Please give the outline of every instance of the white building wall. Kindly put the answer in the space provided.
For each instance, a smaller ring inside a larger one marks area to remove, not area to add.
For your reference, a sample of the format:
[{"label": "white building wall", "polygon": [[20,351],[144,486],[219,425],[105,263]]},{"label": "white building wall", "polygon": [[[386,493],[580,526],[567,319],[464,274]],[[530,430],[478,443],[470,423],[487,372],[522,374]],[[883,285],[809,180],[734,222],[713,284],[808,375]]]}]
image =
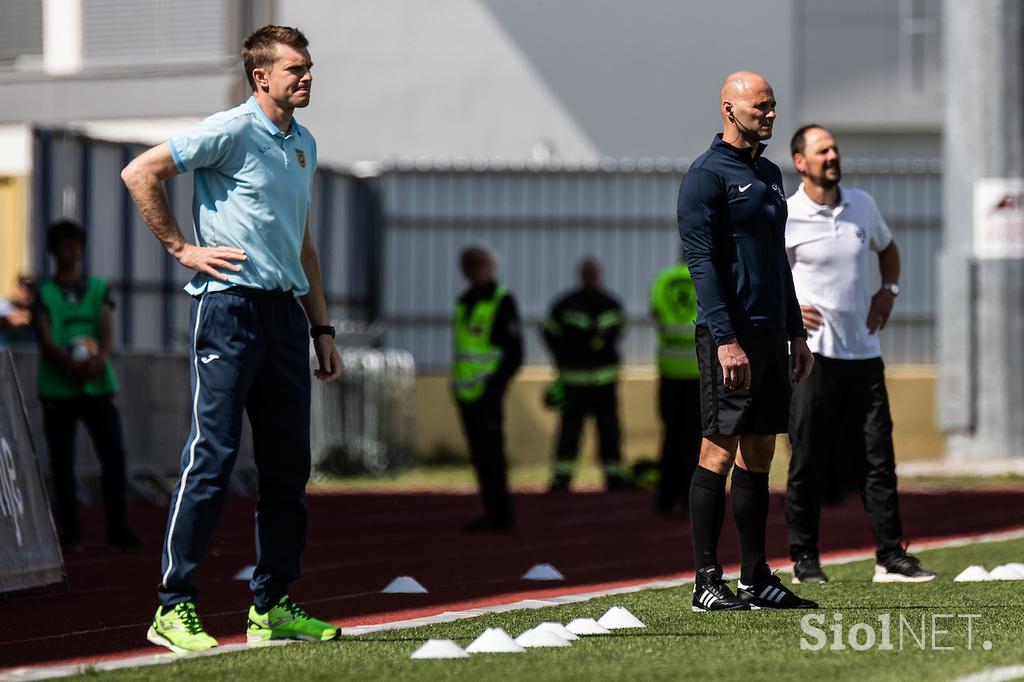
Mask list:
[{"label": "white building wall", "polygon": [[[357,0],[341,4],[323,1],[281,0],[278,4],[278,21],[299,27],[308,35],[316,68],[313,102],[301,116],[319,138],[321,159],[342,161],[391,157],[479,157],[526,160],[543,144],[559,159],[591,159],[603,157],[692,157],[704,151],[718,127],[717,94],[722,77],[732,69],[760,68],[770,77],[782,102],[793,99],[790,2],[760,3],[748,0],[733,3],[644,0],[629,3],[583,0],[499,2],[480,0],[434,0],[426,4],[398,0]],[[721,46],[721,28],[743,13],[751,19],[732,29],[729,47]],[[767,60],[762,34],[782,49],[771,51]]]},{"label": "white building wall", "polygon": [[[81,71],[54,78],[42,71],[46,55],[33,55],[42,39],[4,43],[23,57],[0,51],[0,121],[59,124],[71,121],[137,118],[198,117],[235,105],[246,95],[237,54],[241,35],[267,20],[301,27],[309,36],[316,68],[313,104],[299,116],[318,135],[321,161],[334,164],[389,158],[455,158],[587,160],[632,157],[692,158],[704,151],[718,128],[717,93],[723,75],[740,68],[761,71],[774,84],[780,116],[768,156],[788,164],[787,138],[799,124],[812,119],[835,128],[848,156],[940,156],[939,137],[942,123],[941,0],[730,0],[557,0],[276,0],[189,0],[174,4],[152,0],[63,0],[83,3],[83,61]],[[0,0],[0,28],[17,24],[25,35],[39,31],[39,0]]]}]

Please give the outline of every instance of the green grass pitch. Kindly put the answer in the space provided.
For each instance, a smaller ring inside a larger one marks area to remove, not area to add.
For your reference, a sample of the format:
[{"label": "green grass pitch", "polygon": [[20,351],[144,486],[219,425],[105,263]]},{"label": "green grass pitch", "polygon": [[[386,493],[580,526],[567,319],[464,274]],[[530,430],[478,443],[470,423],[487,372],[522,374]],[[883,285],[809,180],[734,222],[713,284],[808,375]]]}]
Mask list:
[{"label": "green grass pitch", "polygon": [[[1024,582],[953,583],[953,577],[969,564],[981,564],[991,570],[995,565],[1024,560],[1024,539],[920,552],[924,566],[940,573],[932,584],[871,584],[873,561],[862,561],[825,568],[833,582],[823,586],[798,586],[799,593],[818,601],[822,608],[810,612],[762,611],[721,614],[692,613],[690,609],[690,586],[605,597],[570,605],[492,614],[433,626],[348,637],[336,642],[272,647],[100,674],[109,680],[377,680],[645,680],[817,680],[824,674],[830,680],[946,680],[991,668],[1024,663]],[[623,605],[647,624],[646,628],[581,639],[570,648],[529,650],[521,654],[478,654],[464,660],[410,660],[410,655],[426,638],[450,638],[465,646],[486,627],[501,627],[514,636],[544,620],[566,622],[576,617],[598,617],[612,605]],[[819,613],[819,636],[801,627],[801,617]],[[850,646],[850,630],[861,649],[870,639],[868,628],[874,633],[875,645],[861,652]],[[884,620],[889,619],[889,649],[882,649]],[[834,650],[835,626],[841,625],[842,650]],[[824,635],[826,644],[819,651],[800,647],[817,645]]]}]

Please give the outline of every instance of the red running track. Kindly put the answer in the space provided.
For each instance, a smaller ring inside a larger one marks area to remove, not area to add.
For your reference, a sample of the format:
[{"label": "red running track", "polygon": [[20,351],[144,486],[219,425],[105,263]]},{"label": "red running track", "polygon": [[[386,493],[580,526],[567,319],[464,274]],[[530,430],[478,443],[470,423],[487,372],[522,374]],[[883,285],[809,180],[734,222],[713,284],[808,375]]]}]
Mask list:
[{"label": "red running track", "polygon": [[[609,494],[516,495],[519,529],[508,536],[464,536],[460,524],[480,511],[475,496],[460,494],[312,494],[309,499],[310,531],[302,578],[294,587],[291,595],[317,616],[344,625],[376,623],[528,598],[572,593],[689,574],[693,568],[687,522],[654,519],[649,494],[634,492]],[[140,505],[131,509],[133,522],[151,549],[139,554],[117,554],[101,548],[102,536],[86,532],[86,552],[67,557],[71,593],[56,586],[15,595],[0,604],[0,670],[29,665],[92,661],[160,651],[143,639],[153,614],[165,510]],[[231,577],[253,561],[252,501],[233,497],[227,504],[207,557],[196,576],[201,617],[210,633],[225,643],[242,640],[249,595],[247,583]],[[1024,489],[987,492],[902,493],[901,502],[906,538],[912,540],[994,531],[1024,524]],[[872,539],[859,499],[851,498],[841,506],[823,510],[822,552],[871,548]],[[768,536],[768,556],[785,558],[787,551],[781,496],[773,493]],[[533,563],[550,562],[567,577],[552,588],[518,579]],[[379,593],[386,583],[398,575],[413,575],[429,589],[428,595],[392,595]],[[719,555],[725,565],[739,561],[735,535],[728,513]],[[87,511],[83,522],[94,531],[102,527],[102,517]]]}]

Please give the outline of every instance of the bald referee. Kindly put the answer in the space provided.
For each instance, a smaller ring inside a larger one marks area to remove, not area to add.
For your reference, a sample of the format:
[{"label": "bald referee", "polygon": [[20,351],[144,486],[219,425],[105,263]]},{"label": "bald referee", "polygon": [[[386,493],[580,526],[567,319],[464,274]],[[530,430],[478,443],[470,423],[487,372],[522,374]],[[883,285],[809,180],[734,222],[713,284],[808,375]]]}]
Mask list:
[{"label": "bald referee", "polygon": [[[780,169],[763,157],[764,141],[772,137],[776,103],[772,87],[760,74],[737,71],[722,82],[719,108],[724,130],[689,168],[680,189],[677,212],[679,229],[698,302],[695,338],[701,387],[702,441],[699,463],[691,481],[690,514],[696,569],[693,603],[694,611],[746,610],[756,608],[815,608],[816,603],[797,597],[772,574],[765,560],[765,537],[769,502],[768,477],[777,434],[787,431],[791,382],[805,379],[814,359],[808,351],[784,243],[787,208]],[[741,551],[741,576],[736,595],[725,583],[717,556],[717,545],[725,513],[726,477],[732,471],[732,508]]]}]

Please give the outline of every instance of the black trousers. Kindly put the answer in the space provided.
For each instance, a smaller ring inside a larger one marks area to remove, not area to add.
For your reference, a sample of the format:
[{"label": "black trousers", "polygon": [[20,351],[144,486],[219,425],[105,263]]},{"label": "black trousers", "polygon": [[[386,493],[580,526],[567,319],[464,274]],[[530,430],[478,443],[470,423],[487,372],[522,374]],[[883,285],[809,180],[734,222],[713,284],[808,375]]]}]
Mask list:
[{"label": "black trousers", "polygon": [[817,355],[810,377],[794,387],[789,432],[792,451],[787,484],[786,513],[791,556],[796,559],[804,552],[818,551],[820,511],[822,502],[838,502],[847,490],[859,490],[876,543],[878,560],[882,561],[902,551],[902,529],[899,511],[891,417],[881,358],[861,360],[838,360]]},{"label": "black trousers", "polygon": [[49,454],[54,490],[54,504],[58,526],[64,541],[76,542],[80,540],[80,528],[77,499],[77,482],[75,474],[75,444],[77,425],[81,420],[89,434],[101,466],[102,491],[108,535],[117,533],[125,528],[125,506],[126,492],[125,454],[120,416],[110,396],[82,396],[75,398],[61,399],[41,398],[45,436]]},{"label": "black trousers", "polygon": [[561,415],[561,422],[557,445],[555,466],[556,478],[570,478],[578,451],[580,438],[585,419],[589,415],[593,416],[597,425],[599,444],[599,455],[607,478],[622,478],[621,463],[621,431],[619,422],[617,392],[618,383],[599,386],[565,386],[566,399]]},{"label": "black trousers", "polygon": [[700,383],[698,378],[688,379],[673,379],[662,377],[659,382],[658,400],[660,417],[663,424],[663,437],[660,458],[660,478],[655,499],[655,510],[668,515],[680,503],[684,513],[688,513],[690,482],[699,459],[701,440]]},{"label": "black trousers", "polygon": [[504,524],[514,521],[514,512],[507,485],[507,463],[504,445],[503,420],[503,393],[496,394],[486,393],[480,400],[473,402],[457,402],[460,416],[468,444],[472,463],[476,472],[480,493],[486,516],[496,523]]}]

